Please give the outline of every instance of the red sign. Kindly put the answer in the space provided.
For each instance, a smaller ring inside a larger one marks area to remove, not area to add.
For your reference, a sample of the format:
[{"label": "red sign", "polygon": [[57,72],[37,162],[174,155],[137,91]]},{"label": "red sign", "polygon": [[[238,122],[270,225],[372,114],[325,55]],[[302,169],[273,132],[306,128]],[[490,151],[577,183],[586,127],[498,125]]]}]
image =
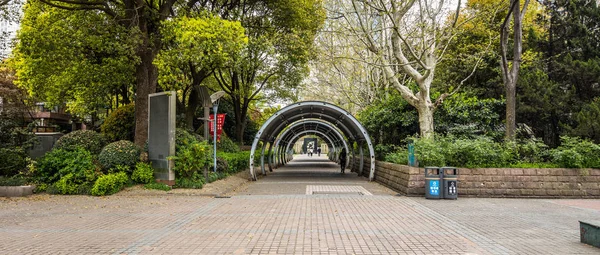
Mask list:
[{"label": "red sign", "polygon": [[[220,139],[222,132],[222,128],[224,123],[225,117],[226,114],[217,114],[217,141],[220,141]],[[209,126],[211,137],[215,136],[214,135],[214,114],[211,114],[210,117]]]}]

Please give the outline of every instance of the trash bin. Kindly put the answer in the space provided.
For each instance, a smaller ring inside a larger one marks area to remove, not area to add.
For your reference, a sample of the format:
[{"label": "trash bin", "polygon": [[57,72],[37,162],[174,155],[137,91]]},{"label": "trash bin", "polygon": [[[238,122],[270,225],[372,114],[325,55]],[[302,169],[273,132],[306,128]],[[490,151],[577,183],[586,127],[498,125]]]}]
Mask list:
[{"label": "trash bin", "polygon": [[458,182],[457,177],[458,179],[458,169],[457,169],[453,167],[442,167],[440,171],[441,171],[442,180],[443,192],[443,198],[448,199],[457,199],[458,193]]},{"label": "trash bin", "polygon": [[442,178],[440,169],[437,167],[425,167],[425,197],[428,199],[439,199],[443,198],[442,194],[441,179]]}]

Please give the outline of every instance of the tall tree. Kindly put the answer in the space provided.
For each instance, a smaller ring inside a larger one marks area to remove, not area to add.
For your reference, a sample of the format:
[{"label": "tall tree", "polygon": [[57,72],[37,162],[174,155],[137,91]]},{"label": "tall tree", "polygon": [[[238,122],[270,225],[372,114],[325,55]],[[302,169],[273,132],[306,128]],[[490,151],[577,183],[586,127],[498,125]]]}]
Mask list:
[{"label": "tall tree", "polygon": [[183,17],[163,22],[163,27],[161,31],[164,36],[163,49],[154,61],[159,70],[159,84],[166,90],[176,90],[180,95],[178,99],[178,111],[185,114],[185,123],[188,129],[193,129],[193,122],[197,107],[200,105],[199,96],[199,87],[202,82],[213,74],[215,69],[223,67],[232,61],[246,44],[248,40],[244,33],[244,29],[239,22],[226,21],[211,15],[205,15],[195,18]]},{"label": "tall tree", "polygon": [[219,11],[224,19],[239,20],[245,28],[249,39],[248,44],[239,56],[235,58],[232,65],[218,69],[214,76],[220,88],[228,94],[228,98],[234,107],[234,115],[236,126],[236,139],[238,143],[243,144],[244,131],[246,127],[248,111],[253,103],[268,96],[269,100],[295,98],[302,80],[308,74],[307,63],[313,56],[313,43],[316,33],[325,19],[320,0],[295,1],[248,1],[234,9]]},{"label": "tall tree", "polygon": [[[521,62],[523,42],[522,27],[523,29],[522,21],[530,0],[525,0],[522,11],[520,1],[521,0],[511,0],[509,10],[500,30],[501,62],[502,77],[505,86],[506,96],[506,129],[505,140],[515,140],[516,120],[516,89]],[[509,26],[512,17],[513,31],[513,45],[512,60],[509,61],[507,54],[509,37]]]},{"label": "tall tree", "polygon": [[[431,86],[434,79],[436,67],[442,60],[447,45],[451,43],[457,31],[463,21],[459,21],[460,0],[451,10],[443,1],[410,0],[401,2],[381,0],[375,1],[352,0],[349,10],[342,14],[348,23],[349,29],[358,36],[365,47],[379,58],[379,65],[384,74],[386,81],[398,90],[403,98],[411,105],[417,109],[421,137],[432,138],[434,133],[434,127],[433,114],[438,104],[431,100]],[[339,6],[348,6],[347,2],[340,1]],[[379,42],[383,40],[389,41],[385,45]]]},{"label": "tall tree", "polygon": [[27,2],[20,30],[17,35],[18,43],[13,53],[14,57],[8,62],[15,68],[18,79],[16,83],[37,100],[46,102],[52,105],[61,105],[66,103],[70,112],[81,117],[87,117],[106,107],[113,94],[125,93],[124,100],[130,98],[127,94],[133,83],[134,66],[138,61],[135,55],[136,36],[118,26],[114,25],[109,17],[101,13],[91,11],[85,12],[71,12],[54,8],[34,0]]}]

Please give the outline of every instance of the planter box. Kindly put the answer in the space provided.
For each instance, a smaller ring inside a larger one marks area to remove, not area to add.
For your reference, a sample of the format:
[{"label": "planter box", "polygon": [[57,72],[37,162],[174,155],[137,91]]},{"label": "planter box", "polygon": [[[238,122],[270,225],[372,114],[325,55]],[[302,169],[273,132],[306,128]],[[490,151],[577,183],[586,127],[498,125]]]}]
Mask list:
[{"label": "planter box", "polygon": [[20,197],[27,196],[33,194],[33,190],[35,189],[35,186],[0,186],[0,197]]}]

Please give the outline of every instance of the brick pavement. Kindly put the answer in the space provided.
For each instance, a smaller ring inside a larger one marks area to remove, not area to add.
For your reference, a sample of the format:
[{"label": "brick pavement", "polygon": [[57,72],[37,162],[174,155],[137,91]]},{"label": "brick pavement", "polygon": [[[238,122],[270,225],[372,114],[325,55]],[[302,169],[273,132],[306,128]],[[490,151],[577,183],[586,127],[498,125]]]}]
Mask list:
[{"label": "brick pavement", "polygon": [[[303,168],[316,172],[311,175],[294,166],[278,169],[256,182],[251,183],[231,198],[216,198],[182,194],[141,195],[132,194],[104,197],[35,195],[27,198],[0,198],[0,253],[5,254],[600,254],[600,249],[579,243],[577,219],[600,219],[600,200],[481,199],[477,198],[439,201],[397,196],[392,192],[353,174],[337,175],[335,166],[313,162],[313,168]],[[374,195],[332,194],[306,195],[306,185],[362,186]]]}]

